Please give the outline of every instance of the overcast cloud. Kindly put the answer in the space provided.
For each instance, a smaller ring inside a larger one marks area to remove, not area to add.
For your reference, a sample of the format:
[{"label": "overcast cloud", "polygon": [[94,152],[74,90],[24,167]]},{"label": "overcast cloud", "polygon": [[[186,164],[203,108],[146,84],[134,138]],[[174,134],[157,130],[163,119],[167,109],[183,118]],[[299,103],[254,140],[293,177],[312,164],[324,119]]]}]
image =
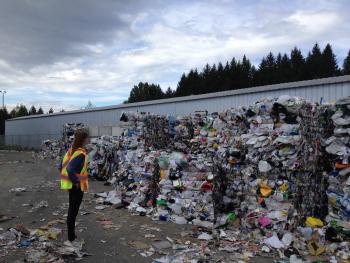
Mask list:
[{"label": "overcast cloud", "polygon": [[296,45],[306,53],[316,41],[323,47],[327,42],[331,43],[340,64],[350,48],[350,6],[347,0],[331,1],[314,0],[294,1],[268,0],[260,1],[165,1],[61,0],[0,0],[0,90],[7,89],[6,101],[9,109],[21,102],[27,105],[41,105],[47,110],[52,106],[55,110],[81,108],[90,100],[97,106],[117,104],[126,99],[133,85],[141,81],[146,81],[160,84],[164,90],[169,86],[174,89],[182,73],[194,67],[202,68],[206,62],[215,63],[241,57],[246,54],[255,64],[270,51],[276,52],[288,52]]}]

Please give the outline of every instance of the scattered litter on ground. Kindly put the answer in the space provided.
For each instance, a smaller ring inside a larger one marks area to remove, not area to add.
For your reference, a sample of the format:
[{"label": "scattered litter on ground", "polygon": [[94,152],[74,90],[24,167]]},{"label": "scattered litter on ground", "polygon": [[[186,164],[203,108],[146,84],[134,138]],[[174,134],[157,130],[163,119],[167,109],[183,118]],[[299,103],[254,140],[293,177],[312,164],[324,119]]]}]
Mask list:
[{"label": "scattered litter on ground", "polygon": [[56,220],[48,223],[48,224],[37,229],[28,229],[24,224],[17,224],[15,227],[11,228],[6,232],[0,235],[0,259],[7,254],[7,250],[16,248],[27,249],[25,255],[25,262],[66,262],[70,260],[78,260],[89,254],[83,251],[83,243],[81,242],[63,243],[57,240],[57,236],[61,234],[62,230],[58,226],[63,222],[60,220]]},{"label": "scattered litter on ground", "polygon": [[20,187],[16,188],[13,188],[8,191],[11,192],[16,192],[17,193],[21,192],[25,192],[28,190],[24,187]]},{"label": "scattered litter on ground", "polygon": [[16,217],[4,215],[0,215],[0,223],[3,222],[9,221],[13,219],[14,218]]},{"label": "scattered litter on ground", "polygon": [[145,243],[140,241],[135,240],[137,241],[129,241],[128,244],[132,247],[136,249],[141,250],[148,249],[149,247],[150,246]]},{"label": "scattered litter on ground", "polygon": [[[320,260],[347,260],[349,253],[350,227],[350,98],[345,98],[334,104],[316,104],[291,96],[281,96],[275,99],[265,97],[248,107],[233,108],[219,113],[196,112],[191,115],[179,117],[157,115],[149,113],[123,113],[121,117],[125,130],[121,137],[104,136],[93,139],[88,147],[90,156],[89,169],[92,178],[107,181],[112,187],[111,191],[95,194],[96,210],[103,210],[109,207],[126,208],[134,215],[147,216],[156,221],[168,221],[179,225],[188,224],[193,225],[193,232],[187,235],[200,240],[200,245],[182,242],[174,244],[170,241],[158,241],[151,245],[156,251],[150,251],[150,246],[140,241],[128,242],[146,257],[164,249],[158,245],[168,243],[167,249],[174,248],[172,253],[153,262],[181,262],[186,260],[209,261],[221,260],[217,252],[230,252],[228,258],[236,262],[246,261],[255,256],[267,256],[298,263],[313,256]],[[102,225],[109,227],[112,221],[105,221]],[[151,234],[146,234],[145,238],[152,238]],[[148,229],[147,225],[140,229]]]}]

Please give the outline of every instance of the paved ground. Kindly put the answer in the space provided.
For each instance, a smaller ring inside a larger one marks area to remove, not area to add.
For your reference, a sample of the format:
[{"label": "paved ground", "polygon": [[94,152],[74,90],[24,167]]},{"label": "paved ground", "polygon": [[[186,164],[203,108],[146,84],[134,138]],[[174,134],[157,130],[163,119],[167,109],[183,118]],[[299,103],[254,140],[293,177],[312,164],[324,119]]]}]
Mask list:
[{"label": "paved ground", "polygon": [[[32,153],[24,152],[10,152],[0,151],[0,215],[15,216],[12,220],[0,223],[0,228],[4,229],[0,233],[20,222],[30,229],[35,229],[49,221],[54,220],[59,217],[63,218],[65,211],[60,208],[62,204],[68,202],[67,192],[58,189],[58,173],[54,161],[50,160],[38,161],[32,158]],[[111,190],[110,186],[104,186],[103,182],[90,182],[90,193],[84,196],[83,210],[92,212],[86,215],[79,215],[79,228],[83,231],[77,235],[86,241],[86,249],[92,256],[84,258],[81,262],[121,262],[125,263],[152,262],[152,257],[146,258],[141,256],[138,251],[129,245],[130,241],[138,240],[145,244],[150,245],[155,239],[164,240],[168,237],[175,239],[179,238],[181,232],[189,232],[192,228],[188,225],[182,226],[165,222],[152,221],[150,218],[130,215],[127,210],[120,210],[108,208],[100,212],[94,209],[95,205],[92,193]],[[0,261],[7,262],[12,262],[23,259],[25,250],[19,248],[14,251],[10,251],[8,255]],[[114,229],[105,230],[96,219],[101,216],[111,218],[118,230]],[[42,200],[46,200],[49,206],[33,212],[27,212],[32,208],[21,206],[25,204],[35,205]],[[31,186],[27,192],[15,193],[9,193],[10,189],[16,187],[25,187]],[[146,231],[144,225],[158,228],[162,231]],[[270,260],[265,260],[256,258],[254,262],[273,262]],[[146,233],[154,234],[156,238],[145,238]],[[60,217],[52,214],[57,211],[61,211]],[[65,238],[66,232],[64,232],[61,238]],[[61,227],[65,230],[65,225]]]}]

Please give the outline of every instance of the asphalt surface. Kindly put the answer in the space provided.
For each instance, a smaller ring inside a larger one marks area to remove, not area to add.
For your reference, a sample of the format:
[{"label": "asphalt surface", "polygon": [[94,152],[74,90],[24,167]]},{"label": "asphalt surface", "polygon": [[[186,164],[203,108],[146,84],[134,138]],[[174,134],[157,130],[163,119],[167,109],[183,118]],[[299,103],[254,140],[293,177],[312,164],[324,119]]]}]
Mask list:
[{"label": "asphalt surface", "polygon": [[[178,225],[167,222],[152,221],[150,218],[131,215],[127,210],[109,207],[103,210],[96,210],[93,194],[98,192],[111,190],[111,186],[106,186],[101,182],[90,182],[90,192],[85,194],[81,211],[91,212],[85,215],[78,215],[77,236],[86,241],[85,250],[92,255],[84,258],[81,262],[116,262],[131,263],[152,262],[152,258],[158,258],[159,254],[149,257],[142,257],[138,250],[131,246],[130,242],[139,241],[149,247],[156,240],[164,240],[168,237],[175,239],[181,239],[181,233],[188,233],[192,231],[192,225]],[[0,222],[0,234],[17,224],[21,223],[30,229],[35,229],[52,220],[60,218],[65,219],[66,210],[61,205],[68,202],[68,193],[59,189],[59,174],[54,160],[37,160],[32,152],[14,152],[0,151],[0,214],[15,218],[5,222]],[[9,251],[5,257],[0,258],[0,262],[23,262],[26,249],[21,248]],[[114,228],[104,229],[98,219],[102,217],[110,219],[114,222]],[[33,206],[43,200],[47,201],[49,207],[44,207],[31,212]],[[9,190],[16,187],[27,187],[27,192],[9,192]],[[62,224],[63,233],[59,237],[62,241],[66,239],[66,225]],[[255,258],[253,262],[272,262],[272,259]],[[187,236],[183,241],[199,242]],[[154,237],[144,237],[151,233]],[[226,259],[225,262],[235,262]],[[30,206],[23,206],[25,204]]]}]

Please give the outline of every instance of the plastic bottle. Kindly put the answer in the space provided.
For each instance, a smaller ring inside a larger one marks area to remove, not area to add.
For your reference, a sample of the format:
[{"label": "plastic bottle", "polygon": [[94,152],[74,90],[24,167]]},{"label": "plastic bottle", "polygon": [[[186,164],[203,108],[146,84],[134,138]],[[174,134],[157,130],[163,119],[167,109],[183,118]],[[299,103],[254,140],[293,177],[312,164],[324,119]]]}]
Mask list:
[{"label": "plastic bottle", "polygon": [[226,222],[228,223],[232,223],[237,217],[235,213],[233,212],[231,212],[227,214],[227,217]]}]

